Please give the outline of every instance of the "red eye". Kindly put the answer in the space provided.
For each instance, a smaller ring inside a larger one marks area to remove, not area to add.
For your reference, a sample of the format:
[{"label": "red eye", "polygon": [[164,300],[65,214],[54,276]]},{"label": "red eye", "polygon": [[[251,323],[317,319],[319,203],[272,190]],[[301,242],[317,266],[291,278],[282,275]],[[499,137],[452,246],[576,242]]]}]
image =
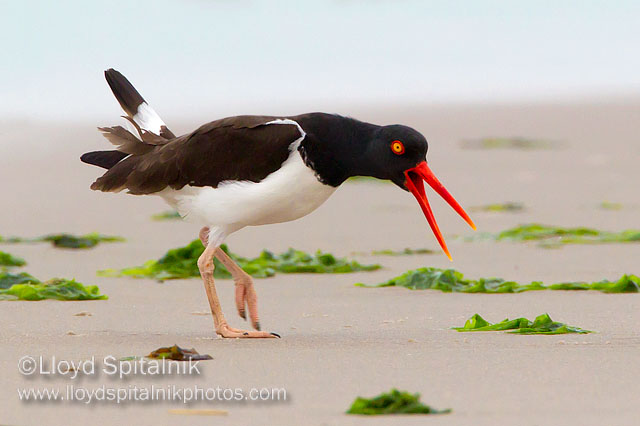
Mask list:
[{"label": "red eye", "polygon": [[396,140],[391,143],[391,148],[392,152],[398,155],[402,155],[405,151],[405,150],[404,146],[402,142],[398,140]]}]

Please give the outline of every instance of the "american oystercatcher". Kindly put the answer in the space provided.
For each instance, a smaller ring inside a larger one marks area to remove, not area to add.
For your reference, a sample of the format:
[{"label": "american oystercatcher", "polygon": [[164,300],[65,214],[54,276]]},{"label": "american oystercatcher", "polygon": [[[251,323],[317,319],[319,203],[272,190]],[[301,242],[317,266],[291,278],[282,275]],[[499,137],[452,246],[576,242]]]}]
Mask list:
[{"label": "american oystercatcher", "polygon": [[[216,333],[222,337],[257,338],[280,337],[274,333],[260,331],[257,308],[257,296],[250,276],[237,265],[219,247],[228,235],[245,227],[291,221],[307,215],[317,208],[350,176],[367,176],[389,180],[415,196],[445,254],[451,258],[425,195],[424,180],[475,230],[474,223],[427,166],[426,157],[428,146],[426,138],[414,129],[401,125],[380,126],[333,114],[311,113],[294,116],[235,116],[210,122],[185,135],[175,136],[127,79],[116,70],[110,69],[104,72],[110,88],[127,115],[123,116],[132,126],[130,131],[120,126],[98,128],[114,146],[115,150],[90,152],[82,155],[81,161],[109,170],[91,185],[91,189],[106,192],[126,191],[135,195],[159,195],[184,217],[204,225],[199,234],[205,249],[198,262],[214,321]],[[230,271],[236,284],[235,299],[239,315],[246,320],[245,305],[256,332],[231,328],[224,318],[213,280],[214,256]]]}]

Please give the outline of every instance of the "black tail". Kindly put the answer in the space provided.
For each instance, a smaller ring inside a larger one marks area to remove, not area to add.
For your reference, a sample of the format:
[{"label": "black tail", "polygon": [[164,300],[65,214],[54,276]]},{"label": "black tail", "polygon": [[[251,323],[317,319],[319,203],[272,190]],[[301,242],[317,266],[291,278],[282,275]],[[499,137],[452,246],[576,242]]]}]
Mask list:
[{"label": "black tail", "polygon": [[[141,156],[152,151],[157,146],[167,143],[176,136],[169,130],[161,119],[129,81],[119,72],[113,69],[109,69],[104,72],[107,82],[120,105],[127,115],[123,117],[131,123],[137,132],[137,136],[120,126],[98,128],[111,143],[116,146],[117,150],[94,151],[83,154],[80,158],[82,162],[107,169],[111,169],[128,156]],[[95,182],[91,189],[99,189],[103,190],[102,186],[109,188],[105,190],[119,190],[121,188],[105,184],[98,188]]]},{"label": "black tail", "polygon": [[[129,155],[141,155],[152,150],[154,146],[165,143],[175,136],[164,124],[154,111],[147,105],[145,100],[123,74],[111,68],[104,72],[107,82],[118,102],[127,115],[126,119],[134,126],[138,133],[139,138],[120,126],[108,127],[98,127],[105,137],[113,144],[117,146],[117,150],[87,152],[80,158],[82,162],[108,169],[114,166]],[[140,126],[145,120],[149,121],[149,115],[156,117],[155,123],[163,123],[158,129],[154,129],[158,134]],[[138,110],[143,103],[142,113]]]},{"label": "black tail", "polygon": [[93,165],[108,169],[112,167],[127,156],[129,154],[116,150],[111,150],[107,151],[96,151],[90,152],[83,154],[80,158],[82,162]]},{"label": "black tail", "polygon": [[126,77],[119,72],[111,68],[104,72],[107,82],[123,110],[126,112],[129,117],[133,117],[137,112],[139,105],[146,101],[144,99],[140,94],[128,80]]}]

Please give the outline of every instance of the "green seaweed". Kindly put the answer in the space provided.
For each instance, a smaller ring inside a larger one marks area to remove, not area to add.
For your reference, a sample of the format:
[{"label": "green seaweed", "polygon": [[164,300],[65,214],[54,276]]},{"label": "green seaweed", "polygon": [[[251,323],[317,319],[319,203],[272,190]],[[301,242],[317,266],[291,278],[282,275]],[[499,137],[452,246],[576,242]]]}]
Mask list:
[{"label": "green seaweed", "polygon": [[138,355],[134,355],[130,356],[127,356],[119,358],[117,359],[120,361],[135,361],[140,360],[144,357],[136,356]]},{"label": "green seaweed", "polygon": [[618,232],[601,231],[592,228],[582,227],[566,228],[533,223],[521,225],[501,232],[497,234],[479,234],[478,236],[467,238],[467,240],[485,239],[489,238],[498,241],[538,241],[540,246],[546,248],[553,248],[560,247],[567,244],[595,244],[618,243],[636,243],[640,242],[640,230],[625,230]]},{"label": "green seaweed", "polygon": [[544,140],[530,139],[519,137],[513,137],[509,138],[505,137],[490,137],[474,140],[468,140],[462,141],[460,145],[464,149],[510,149],[529,150],[550,149],[554,146],[552,142]]},{"label": "green seaweed", "polygon": [[[45,299],[67,300],[92,300],[107,299],[107,296],[99,293],[99,287],[92,285],[86,286],[73,280],[55,278],[45,282],[41,282],[27,274],[21,274],[17,276],[13,276],[14,280],[22,280],[16,281],[10,286],[6,288],[4,284],[0,284],[0,300],[18,300],[37,301]],[[0,283],[4,282],[2,275],[4,274],[0,274]],[[7,281],[12,279],[10,276]]]},{"label": "green seaweed", "polygon": [[91,248],[102,242],[120,242],[124,241],[124,238],[116,236],[109,236],[96,233],[92,233],[80,236],[76,236],[64,233],[62,234],[54,234],[40,237],[40,241],[50,241],[56,247],[62,248],[79,249]]},{"label": "green seaweed", "polygon": [[348,182],[363,183],[379,183],[377,184],[385,183],[389,183],[389,181],[387,180],[380,179],[370,176],[352,176],[347,179]]},{"label": "green seaweed", "polygon": [[463,327],[454,327],[453,329],[460,332],[483,331],[501,331],[510,330],[509,333],[530,335],[535,334],[554,335],[561,334],[578,333],[582,334],[591,333],[591,331],[553,321],[547,313],[537,316],[533,322],[525,318],[519,318],[512,320],[506,319],[498,323],[492,324],[483,319],[480,315],[476,314],[467,320]]},{"label": "green seaweed", "polygon": [[0,243],[16,243],[27,242],[31,242],[31,240],[18,237],[4,237],[0,236]]},{"label": "green seaweed", "polygon": [[402,250],[392,250],[388,249],[384,250],[372,250],[371,255],[395,256],[410,255],[430,254],[434,254],[441,253],[438,251],[425,248],[414,249],[406,248]]},{"label": "green seaweed", "polygon": [[189,361],[210,360],[214,358],[207,354],[199,354],[194,348],[190,349],[184,349],[174,344],[172,347],[162,347],[155,350],[146,356],[147,358],[156,359],[167,359],[177,361]]},{"label": "green seaweed", "polygon": [[367,398],[357,397],[346,414],[372,415],[407,414],[446,414],[451,412],[451,409],[437,410],[420,402],[420,396],[418,393],[414,394],[404,391],[400,391],[396,389],[392,389],[389,393],[384,393],[372,398]]},{"label": "green seaweed", "polygon": [[403,256],[407,255],[438,254],[441,252],[426,248],[410,249],[412,248],[406,248],[401,250],[395,250],[389,249],[375,250],[368,252],[357,251],[351,253],[352,255],[375,256]]},{"label": "green seaweed", "polygon": [[[379,269],[381,265],[362,265],[355,261],[351,261],[318,251],[314,256],[299,250],[291,249],[278,255],[265,250],[256,258],[245,258],[230,252],[225,244],[220,247],[246,272],[252,276],[258,278],[272,277],[276,272],[287,273],[346,273],[360,271],[369,271]],[[187,278],[200,276],[197,260],[204,251],[203,244],[199,240],[195,240],[186,246],[170,250],[161,258],[157,261],[151,260],[141,266],[116,270],[109,270],[99,271],[100,276],[129,276],[137,278],[143,278],[147,277],[162,280]],[[217,278],[230,278],[231,276],[223,264],[214,258],[215,269],[213,274]]]},{"label": "green seaweed", "polygon": [[10,267],[23,266],[26,264],[25,260],[21,258],[17,257],[14,256],[9,253],[1,251],[0,252],[0,266]]},{"label": "green seaweed", "polygon": [[96,233],[91,233],[79,236],[65,233],[61,233],[59,234],[51,234],[34,238],[10,237],[4,238],[0,236],[0,242],[5,243],[26,243],[51,242],[53,246],[58,248],[81,249],[92,248],[102,242],[121,242],[126,240],[123,237],[103,235]]},{"label": "green seaweed", "polygon": [[516,212],[524,210],[524,204],[516,202],[508,202],[506,203],[498,203],[479,206],[474,206],[470,207],[469,211],[484,212]]},{"label": "green seaweed", "polygon": [[539,281],[535,281],[528,284],[521,284],[514,281],[508,281],[501,278],[482,278],[475,280],[466,279],[461,272],[450,269],[443,269],[427,267],[409,271],[397,277],[373,286],[357,283],[356,286],[371,287],[379,287],[400,286],[415,290],[432,289],[447,292],[478,293],[518,293],[526,291],[547,290],[596,290],[606,293],[636,293],[640,291],[640,277],[633,275],[624,275],[619,280],[612,282],[605,280],[590,283],[584,282],[568,282],[545,285]]},{"label": "green seaweed", "polygon": [[24,272],[15,274],[5,271],[0,271],[0,290],[9,288],[15,284],[34,283],[38,283],[41,282],[29,274]]},{"label": "green seaweed", "polygon": [[623,205],[620,203],[604,201],[599,204],[599,208],[606,210],[615,210],[615,211],[623,209]]},{"label": "green seaweed", "polygon": [[159,221],[168,220],[172,220],[181,219],[181,215],[176,211],[166,211],[159,213],[151,216],[152,220]]}]

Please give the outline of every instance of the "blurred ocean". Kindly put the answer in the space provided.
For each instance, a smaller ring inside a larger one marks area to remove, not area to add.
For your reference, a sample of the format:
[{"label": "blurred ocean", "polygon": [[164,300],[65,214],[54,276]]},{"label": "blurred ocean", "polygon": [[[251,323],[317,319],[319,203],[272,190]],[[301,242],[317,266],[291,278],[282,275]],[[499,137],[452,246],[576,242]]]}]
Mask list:
[{"label": "blurred ocean", "polygon": [[120,112],[102,76],[102,70],[112,66],[126,74],[161,115],[176,118],[217,114],[299,112],[347,104],[409,102],[489,102],[519,100],[547,100],[601,96],[632,96],[640,94],[640,1],[415,1],[333,0],[299,1],[201,0],[179,1],[0,1],[0,113],[3,119],[21,118],[73,120],[111,116]]}]

